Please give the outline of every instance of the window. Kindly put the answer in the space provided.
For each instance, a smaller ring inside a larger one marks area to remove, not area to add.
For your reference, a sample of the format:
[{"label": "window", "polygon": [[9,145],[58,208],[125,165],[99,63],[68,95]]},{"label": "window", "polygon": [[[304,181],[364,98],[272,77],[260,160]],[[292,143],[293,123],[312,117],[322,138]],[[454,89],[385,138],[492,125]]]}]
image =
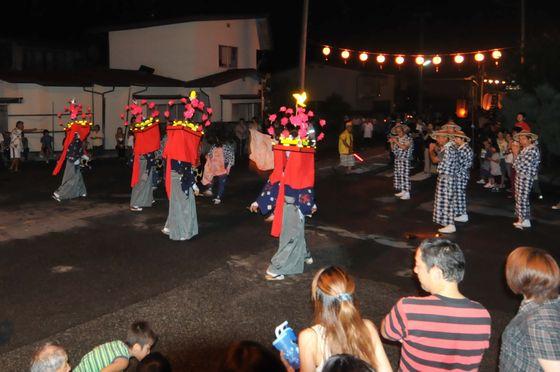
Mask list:
[{"label": "window", "polygon": [[232,120],[237,121],[242,118],[246,121],[250,120],[254,117],[260,118],[261,114],[261,109],[259,103],[232,103]]},{"label": "window", "polygon": [[237,68],[237,47],[228,46],[224,46],[220,45],[219,48],[219,67],[232,68]]}]

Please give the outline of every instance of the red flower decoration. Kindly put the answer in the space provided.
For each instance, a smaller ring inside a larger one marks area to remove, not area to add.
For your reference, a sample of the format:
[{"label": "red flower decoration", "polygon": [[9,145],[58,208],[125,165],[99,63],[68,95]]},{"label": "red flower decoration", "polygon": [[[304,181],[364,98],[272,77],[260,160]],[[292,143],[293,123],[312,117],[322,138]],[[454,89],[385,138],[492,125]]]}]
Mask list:
[{"label": "red flower decoration", "polygon": [[169,106],[173,106],[175,103],[175,101],[173,100],[169,100],[168,104]]},{"label": "red flower decoration", "polygon": [[323,127],[326,125],[326,121],[324,119],[320,119],[319,122],[320,126]]},{"label": "red flower decoration", "polygon": [[181,103],[186,104],[187,103],[187,99],[184,97],[180,99]]},{"label": "red flower decoration", "polygon": [[155,104],[154,102],[150,102],[148,106],[149,109],[154,109],[155,105]]},{"label": "red flower decoration", "polygon": [[146,99],[142,99],[141,101],[141,105],[146,105],[147,101]]},{"label": "red flower decoration", "polygon": [[320,133],[317,138],[317,141],[321,141],[324,137],[324,133]]},{"label": "red flower decoration", "polygon": [[207,110],[206,110],[209,115],[213,115],[212,114],[213,111],[211,107],[207,107]]},{"label": "red flower decoration", "polygon": [[169,118],[170,116],[170,112],[166,110],[164,113],[165,118]]}]

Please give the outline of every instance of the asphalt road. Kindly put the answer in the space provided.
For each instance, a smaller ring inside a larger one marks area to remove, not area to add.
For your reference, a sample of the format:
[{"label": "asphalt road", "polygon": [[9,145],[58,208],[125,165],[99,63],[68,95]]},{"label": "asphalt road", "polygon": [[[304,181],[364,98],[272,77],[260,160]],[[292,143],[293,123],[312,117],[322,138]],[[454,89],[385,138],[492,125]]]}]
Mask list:
[{"label": "asphalt road", "polygon": [[[157,191],[157,204],[139,213],[129,212],[129,169],[114,160],[99,160],[85,176],[89,194],[87,198],[58,204],[49,197],[61,179],[49,176],[51,168],[40,164],[26,164],[20,174],[0,173],[0,335],[0,363],[3,371],[25,371],[34,347],[45,340],[57,340],[67,347],[73,365],[94,346],[103,342],[124,337],[128,324],[137,319],[149,320],[161,338],[155,348],[168,356],[177,370],[212,370],[227,344],[232,340],[251,339],[270,345],[275,326],[287,319],[296,331],[310,324],[312,313],[309,301],[309,289],[313,273],[322,266],[333,264],[345,266],[357,278],[359,302],[364,316],[378,323],[400,296],[419,294],[420,290],[411,272],[413,251],[422,238],[434,235],[436,227],[431,221],[434,179],[413,182],[412,200],[402,202],[393,197],[392,180],[382,157],[369,157],[356,174],[345,175],[333,172],[330,159],[319,159],[316,187],[319,212],[307,222],[306,235],[315,263],[307,267],[305,273],[279,282],[265,282],[263,273],[278,244],[269,234],[270,225],[246,210],[265,180],[242,166],[234,167],[222,205],[214,206],[208,198],[197,198],[200,235],[189,242],[173,242],[160,232],[167,214],[167,202],[161,190]],[[502,193],[491,193],[470,182],[470,221],[449,237],[458,242],[465,251],[468,263],[467,272],[462,288],[465,295],[484,304],[491,312],[493,319],[492,347],[484,357],[483,371],[493,371],[496,365],[499,335],[518,308],[518,300],[506,289],[503,277],[503,263],[508,252],[521,244],[545,248],[559,258],[559,250],[553,239],[560,224],[560,214],[549,209],[559,195],[545,186],[545,201],[535,201],[535,224],[531,231],[516,231],[512,225],[513,202]],[[398,361],[398,347],[387,344],[386,349],[394,366]]]}]

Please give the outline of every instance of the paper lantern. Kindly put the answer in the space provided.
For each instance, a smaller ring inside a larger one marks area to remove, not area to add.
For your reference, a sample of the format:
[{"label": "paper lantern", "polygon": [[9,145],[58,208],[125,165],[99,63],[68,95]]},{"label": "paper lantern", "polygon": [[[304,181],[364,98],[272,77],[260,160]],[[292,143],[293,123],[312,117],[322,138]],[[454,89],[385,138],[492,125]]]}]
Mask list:
[{"label": "paper lantern", "polygon": [[350,56],[350,52],[347,50],[343,50],[341,53],[341,54],[342,59],[343,57],[345,64],[347,60]]},{"label": "paper lantern", "polygon": [[331,48],[327,46],[326,46],[322,49],[322,53],[324,56],[326,61],[327,59],[328,61],[328,56],[329,56],[331,52]]},{"label": "paper lantern", "polygon": [[398,66],[399,65],[403,64],[405,60],[403,56],[398,56],[395,58],[395,62]]},{"label": "paper lantern", "polygon": [[424,57],[422,56],[417,56],[415,59],[415,63],[418,65],[423,65],[425,61]]},{"label": "paper lantern", "polygon": [[368,60],[368,54],[365,52],[361,52],[363,53],[360,53],[359,57],[360,61],[365,62]]},{"label": "paper lantern", "polygon": [[459,54],[454,57],[454,62],[458,64],[460,64],[464,62],[464,56],[460,54]]},{"label": "paper lantern", "polygon": [[432,62],[435,66],[436,72],[440,71],[439,70],[439,65],[441,64],[442,60],[443,59],[439,56],[437,55],[432,58]]},{"label": "paper lantern", "polygon": [[485,57],[484,54],[480,53],[476,53],[474,56],[475,61],[480,62],[484,61]]},{"label": "paper lantern", "polygon": [[467,103],[466,99],[458,99],[456,102],[456,114],[458,118],[466,118],[468,114],[468,110]]},{"label": "paper lantern", "polygon": [[385,62],[386,58],[384,55],[380,54],[376,57],[376,61],[381,64]]},{"label": "paper lantern", "polygon": [[481,108],[487,111],[491,109],[492,105],[492,103],[493,95],[489,93],[485,93],[483,96]]},{"label": "paper lantern", "polygon": [[499,64],[499,60],[502,56],[502,54],[500,50],[494,50],[491,55],[492,57],[495,61],[496,66],[500,65]]}]

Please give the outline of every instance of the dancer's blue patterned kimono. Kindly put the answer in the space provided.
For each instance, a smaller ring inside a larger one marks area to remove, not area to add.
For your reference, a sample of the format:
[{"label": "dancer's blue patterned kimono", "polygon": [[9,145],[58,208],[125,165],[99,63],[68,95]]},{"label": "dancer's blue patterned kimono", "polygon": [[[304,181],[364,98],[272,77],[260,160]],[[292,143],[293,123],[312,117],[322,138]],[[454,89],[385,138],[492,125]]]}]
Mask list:
[{"label": "dancer's blue patterned kimono", "polygon": [[436,187],[436,191],[434,200],[433,221],[443,226],[447,226],[454,223],[455,212],[453,194],[457,178],[458,162],[458,151],[453,142],[449,141],[444,146],[440,156],[440,161],[438,165],[438,175]]},{"label": "dancer's blue patterned kimono", "polygon": [[519,221],[530,220],[530,202],[529,198],[534,178],[537,175],[540,162],[540,152],[538,148],[535,144],[532,144],[522,149],[514,162],[513,166],[516,172],[515,183],[515,213]]},{"label": "dancer's blue patterned kimono", "polygon": [[461,216],[467,214],[466,203],[466,189],[470,175],[470,171],[473,161],[473,151],[467,143],[465,143],[458,148],[458,164],[457,181],[455,185],[454,204],[455,202],[455,216]]},{"label": "dancer's blue patterned kimono", "polygon": [[398,191],[410,192],[411,188],[410,176],[410,161],[413,150],[413,141],[411,137],[405,134],[405,135],[395,137],[399,144],[410,146],[408,148],[404,149],[400,147],[396,144],[392,144],[392,151],[394,155],[394,189]]}]

